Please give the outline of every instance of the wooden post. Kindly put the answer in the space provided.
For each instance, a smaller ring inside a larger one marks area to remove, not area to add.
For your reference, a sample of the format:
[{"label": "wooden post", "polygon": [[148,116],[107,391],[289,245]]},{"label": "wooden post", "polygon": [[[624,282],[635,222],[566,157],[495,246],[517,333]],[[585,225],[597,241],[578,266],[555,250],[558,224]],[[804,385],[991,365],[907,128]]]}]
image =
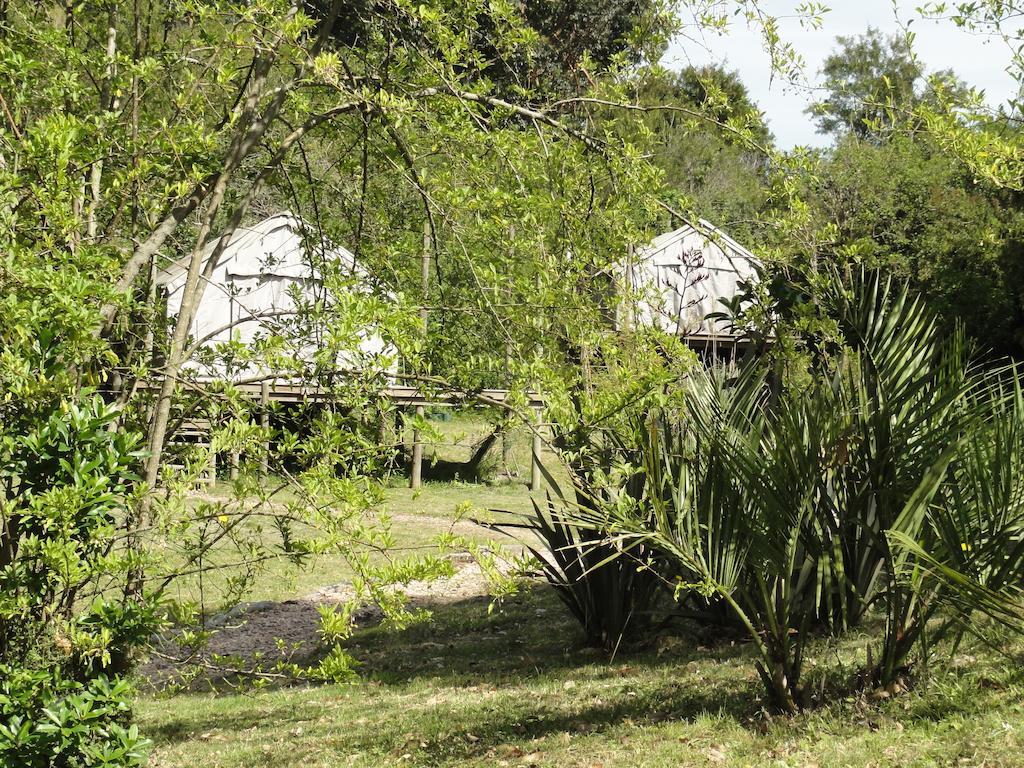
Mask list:
[{"label": "wooden post", "polygon": [[[419,428],[414,428],[413,435],[413,443],[412,462],[410,480],[410,488],[417,489],[421,487],[422,483],[422,472],[423,446]],[[416,417],[424,417],[424,405],[416,405]]]},{"label": "wooden post", "polygon": [[[511,423],[506,419],[506,425],[502,433],[502,452],[501,464],[502,470],[507,477],[511,477],[511,459],[513,444],[511,430]],[[505,349],[505,356],[506,374],[510,371],[512,352],[510,343],[506,342]],[[510,377],[506,376],[506,387],[510,388],[511,382]]]},{"label": "wooden post", "polygon": [[[423,328],[424,340],[427,336],[427,326],[429,315],[427,304],[429,293],[431,234],[430,221],[428,217],[423,223],[423,242],[421,258],[421,285],[422,303],[420,312]],[[419,428],[414,428],[413,435],[413,442],[412,463],[410,475],[410,488],[417,489],[422,486],[422,469],[423,447]],[[416,416],[422,418],[425,413],[423,405],[416,405]]]},{"label": "wooden post", "polygon": [[427,302],[429,294],[430,262],[432,242],[431,235],[430,223],[429,219],[425,219],[423,226],[423,239],[421,259],[421,284],[422,302],[420,315],[424,328],[424,336],[426,336],[426,330],[429,313]]},{"label": "wooden post", "polygon": [[230,467],[229,476],[232,481],[237,480],[239,476],[239,472],[240,454],[238,450],[233,450],[230,454]]},{"label": "wooden post", "polygon": [[[511,422],[506,419],[506,427],[502,433],[502,452],[501,464],[503,472],[507,477],[511,477],[511,461],[513,446],[513,440],[511,430]],[[505,340],[505,382],[507,390],[511,390],[512,379],[510,374],[512,365],[513,349],[511,337]],[[509,225],[509,257],[510,263],[514,263],[515,259],[514,246],[516,235],[516,228],[514,223]]]},{"label": "wooden post", "polygon": [[[378,404],[375,411],[376,423],[375,428],[377,445],[382,449],[386,446],[390,447],[393,443],[392,438],[388,433],[389,421],[387,412],[383,404]],[[390,457],[388,461],[390,464]]]},{"label": "wooden post", "polygon": [[541,462],[542,440],[540,432],[542,421],[542,412],[541,408],[535,408],[535,424],[533,432],[531,463],[531,491],[535,492],[541,490]]},{"label": "wooden post", "polygon": [[209,483],[209,489],[215,489],[217,481],[217,453],[211,450],[210,452],[209,469],[210,482]]},{"label": "wooden post", "polygon": [[511,427],[509,424],[502,433],[502,469],[506,476],[511,477],[511,468],[512,440]]},{"label": "wooden post", "polygon": [[261,391],[260,400],[261,408],[260,423],[266,437],[263,444],[263,451],[260,464],[260,473],[261,477],[266,477],[269,470],[269,453],[270,449],[269,430],[270,416],[269,412],[270,392],[270,382],[266,380],[261,382]]}]

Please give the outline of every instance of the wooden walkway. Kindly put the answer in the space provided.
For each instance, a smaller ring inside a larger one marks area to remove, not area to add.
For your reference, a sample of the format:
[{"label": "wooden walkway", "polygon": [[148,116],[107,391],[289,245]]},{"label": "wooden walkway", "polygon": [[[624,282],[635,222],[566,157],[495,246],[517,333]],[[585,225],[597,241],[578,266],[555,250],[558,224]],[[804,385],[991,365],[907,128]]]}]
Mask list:
[{"label": "wooden walkway", "polygon": [[[456,392],[441,395],[425,393],[416,387],[391,385],[383,389],[382,394],[396,405],[404,407],[427,406],[451,406],[474,400],[483,404],[497,404],[503,403],[509,398],[510,390],[490,389]],[[331,392],[325,388],[271,381],[259,383],[232,384],[233,389],[250,395],[255,398],[284,402],[306,402],[327,401],[332,398]],[[533,393],[527,393],[528,404],[532,408],[542,407],[544,403],[543,397]]]},{"label": "wooden walkway", "polygon": [[[508,401],[512,393],[508,390],[490,389],[439,394],[427,392],[412,386],[391,385],[382,390],[382,395],[400,409],[414,409],[417,415],[423,416],[427,407],[451,407],[474,401],[480,404],[499,406]],[[290,403],[305,403],[330,402],[334,397],[330,390],[320,387],[269,380],[257,382],[233,383],[231,388],[246,395],[262,406],[260,410],[261,427],[269,428],[269,404],[273,402]],[[535,491],[541,488],[541,454],[544,443],[541,436],[543,397],[536,393],[526,393],[526,403],[533,412],[530,488]],[[190,419],[183,422],[174,436],[187,439],[190,443],[208,447],[212,425],[205,419]],[[413,434],[410,479],[410,488],[419,488],[422,484],[423,444],[419,430],[414,429]],[[201,480],[210,485],[216,483],[216,455]],[[240,456],[236,453],[231,456],[231,478],[237,477]],[[140,385],[140,389],[159,390],[159,380],[150,380]],[[203,387],[204,381],[190,382],[191,387]],[[264,460],[263,471],[268,470]]]}]

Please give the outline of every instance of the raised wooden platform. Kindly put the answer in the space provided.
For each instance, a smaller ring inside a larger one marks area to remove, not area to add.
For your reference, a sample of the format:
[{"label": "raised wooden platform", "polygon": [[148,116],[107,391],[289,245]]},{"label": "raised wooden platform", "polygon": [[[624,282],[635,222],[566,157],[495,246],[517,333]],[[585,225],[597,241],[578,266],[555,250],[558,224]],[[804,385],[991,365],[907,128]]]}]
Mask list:
[{"label": "raised wooden platform", "polygon": [[[422,417],[426,407],[452,407],[469,402],[475,402],[481,405],[501,406],[512,396],[510,390],[490,389],[466,391],[430,392],[414,386],[390,385],[382,390],[382,394],[400,408],[414,409]],[[330,402],[334,396],[330,390],[320,387],[269,379],[258,381],[232,382],[233,389],[251,397],[254,402],[266,405],[271,402],[292,403]],[[541,436],[541,410],[545,401],[539,393],[526,393],[526,404],[534,412],[530,487],[538,491],[541,486],[541,454],[543,443]],[[209,423],[204,420],[190,420],[175,434],[193,444],[208,445]],[[418,429],[413,434],[410,486],[417,489],[422,483],[423,446]],[[190,380],[182,385],[195,390],[222,380]],[[138,389],[157,391],[162,383],[158,378],[139,383]],[[216,479],[216,463],[215,458],[203,481],[213,485]],[[235,454],[231,459],[231,477],[236,477],[239,457]],[[269,425],[268,413],[264,411],[260,420],[264,427]]]},{"label": "raised wooden platform", "polygon": [[[489,389],[451,392],[442,394],[426,393],[419,388],[411,386],[393,385],[383,389],[382,394],[398,406],[409,407],[423,406],[446,407],[457,405],[474,400],[481,404],[502,404],[510,397],[509,390]],[[283,402],[313,402],[330,400],[332,396],[331,392],[322,388],[273,381],[269,381],[267,388],[261,384],[243,383],[233,385],[236,390],[252,395],[253,399],[262,399],[265,388],[269,400]],[[542,407],[544,403],[543,397],[536,393],[527,393],[526,397],[529,407],[534,408]],[[194,382],[200,386],[203,382]]]}]

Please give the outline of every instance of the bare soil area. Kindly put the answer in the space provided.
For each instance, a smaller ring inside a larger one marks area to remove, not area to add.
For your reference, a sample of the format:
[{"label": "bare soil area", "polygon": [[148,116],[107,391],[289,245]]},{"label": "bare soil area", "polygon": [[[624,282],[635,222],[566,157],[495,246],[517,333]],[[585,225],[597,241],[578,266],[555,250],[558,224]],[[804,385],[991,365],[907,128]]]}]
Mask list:
[{"label": "bare soil area", "polygon": [[[319,647],[320,607],[341,605],[353,598],[353,590],[347,582],[322,587],[302,597],[281,602],[261,601],[241,604],[207,622],[206,628],[211,634],[202,652],[191,656],[178,643],[179,635],[171,634],[161,642],[153,656],[139,670],[149,686],[160,688],[183,682],[183,669],[200,667],[206,671],[200,678],[208,683],[239,677],[241,670],[251,670],[257,663],[269,671],[277,661],[301,661],[316,653]],[[425,608],[487,595],[488,589],[487,576],[468,553],[457,553],[452,556],[453,576],[431,580],[410,582],[401,589],[412,608]],[[376,605],[367,604],[357,610],[355,619],[357,627],[373,626],[381,621],[382,613]]]}]

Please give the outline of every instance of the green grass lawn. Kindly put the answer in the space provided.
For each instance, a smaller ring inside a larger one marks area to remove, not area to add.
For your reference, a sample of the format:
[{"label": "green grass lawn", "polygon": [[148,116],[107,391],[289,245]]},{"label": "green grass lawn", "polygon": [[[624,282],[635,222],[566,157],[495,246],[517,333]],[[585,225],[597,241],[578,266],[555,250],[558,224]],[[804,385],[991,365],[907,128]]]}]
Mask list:
[{"label": "green grass lawn", "polygon": [[352,651],[364,662],[363,683],[245,693],[142,698],[137,711],[141,727],[154,741],[153,766],[545,766],[1024,766],[1024,672],[1004,658],[972,647],[937,662],[915,690],[891,700],[852,697],[793,719],[764,717],[748,652],[742,643],[705,647],[683,637],[609,661],[579,646],[577,631],[550,592],[544,588],[519,596],[491,615],[483,598],[438,608],[432,624],[390,634],[376,628],[359,633]]},{"label": "green grass lawn", "polygon": [[[530,507],[530,495],[525,486],[510,484],[487,486],[463,484],[428,484],[416,492],[404,487],[391,487],[386,490],[386,510],[391,519],[391,528],[396,544],[393,553],[397,555],[438,551],[437,538],[450,531],[480,543],[508,544],[508,540],[497,533],[472,524],[469,520],[487,517],[488,510],[493,508],[524,512]],[[322,554],[303,567],[294,567],[284,561],[268,563],[256,575],[247,597],[252,600],[282,600],[303,596],[324,585],[338,583],[351,577],[351,570],[343,558],[337,555]],[[215,605],[223,592],[224,582],[233,572],[229,569],[206,574],[203,587],[208,605]],[[180,600],[198,600],[199,592],[198,576],[175,581],[169,590],[169,597]],[[471,505],[471,511],[462,510],[462,519],[456,522],[456,509],[465,504]],[[232,551],[224,557],[238,559]]]},{"label": "green grass lawn", "polygon": [[[550,590],[539,584],[490,611],[485,597],[435,605],[433,621],[397,633],[371,627],[358,631],[350,649],[363,665],[360,683],[211,694],[142,695],[136,710],[140,729],[154,741],[151,764],[158,768],[275,766],[566,766],[584,768],[688,766],[1024,766],[1024,640],[1014,647],[1016,661],[968,642],[953,656],[940,654],[910,692],[888,700],[862,695],[835,698],[829,705],[794,718],[771,718],[764,713],[749,650],[742,641],[688,634],[684,626],[659,632],[646,648],[621,653],[612,661],[582,646],[579,630]],[[528,509],[529,493],[521,483],[489,486],[429,484],[415,493],[397,482],[387,490],[387,504],[402,546],[428,546],[436,534],[450,526],[457,507]],[[256,583],[252,599],[284,600],[345,579],[344,569],[325,557],[306,572],[271,568]],[[864,644],[849,640],[820,643],[813,651],[808,679],[844,680],[864,661],[853,651]],[[442,426],[465,433],[466,421]],[[494,535],[481,529],[480,540]]]},{"label": "green grass lawn", "polygon": [[[393,477],[385,487],[383,510],[390,518],[396,554],[436,551],[437,538],[450,530],[480,543],[506,544],[508,540],[499,534],[471,524],[468,519],[490,519],[492,509],[524,513],[531,509],[531,495],[528,488],[532,438],[525,430],[513,432],[508,465],[519,476],[486,484],[425,482],[420,489],[410,490],[406,477]],[[256,573],[247,597],[252,600],[284,600],[305,595],[324,585],[338,583],[351,577],[351,571],[342,557],[327,554],[319,556],[302,568],[291,567],[286,561],[268,563]],[[491,427],[485,419],[473,412],[462,412],[433,422],[441,438],[427,444],[426,455],[454,461],[467,460],[474,445],[489,434]],[[201,587],[198,577],[180,578],[169,589],[169,597],[183,601],[198,601],[201,590],[206,605],[217,606],[226,581],[232,574],[231,568],[206,573]],[[563,483],[564,472],[559,469],[552,453],[545,449],[542,455],[549,471]],[[216,499],[230,497],[229,482],[223,481],[209,493]],[[238,560],[229,547],[222,555],[225,562]],[[274,498],[283,502],[294,497],[287,489]],[[216,562],[221,553],[213,552],[206,560]],[[273,538],[275,534],[265,530],[259,535]],[[493,461],[499,461],[500,450],[495,448]],[[273,477],[267,484],[272,487],[277,483]],[[170,554],[169,563],[175,563],[175,554]]]}]

